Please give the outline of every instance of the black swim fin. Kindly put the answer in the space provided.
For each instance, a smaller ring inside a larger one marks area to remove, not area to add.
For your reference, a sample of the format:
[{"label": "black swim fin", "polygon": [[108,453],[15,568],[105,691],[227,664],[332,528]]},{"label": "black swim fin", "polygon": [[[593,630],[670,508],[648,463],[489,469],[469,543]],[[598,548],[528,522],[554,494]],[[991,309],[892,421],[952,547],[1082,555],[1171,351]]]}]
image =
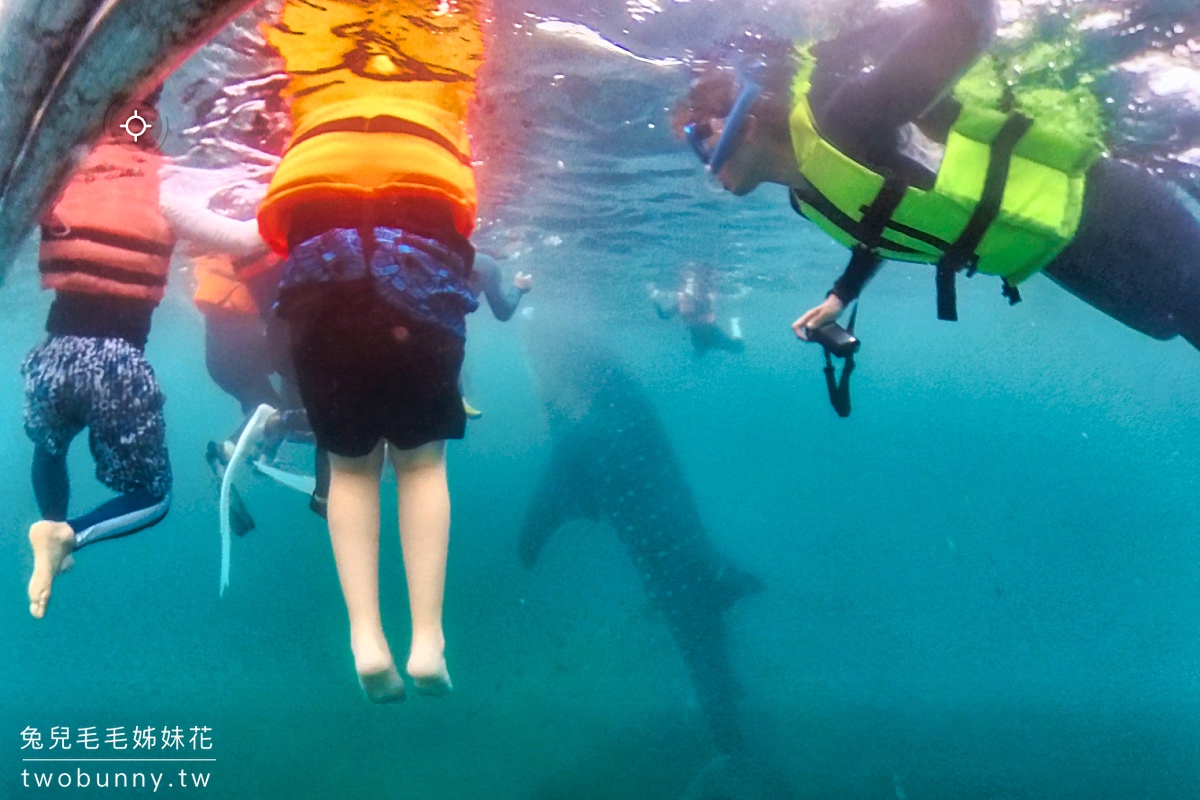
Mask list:
[{"label": "black swim fin", "polygon": [[241,498],[236,486],[232,486],[230,500],[230,524],[232,532],[239,537],[243,537],[256,527],[256,523]]}]

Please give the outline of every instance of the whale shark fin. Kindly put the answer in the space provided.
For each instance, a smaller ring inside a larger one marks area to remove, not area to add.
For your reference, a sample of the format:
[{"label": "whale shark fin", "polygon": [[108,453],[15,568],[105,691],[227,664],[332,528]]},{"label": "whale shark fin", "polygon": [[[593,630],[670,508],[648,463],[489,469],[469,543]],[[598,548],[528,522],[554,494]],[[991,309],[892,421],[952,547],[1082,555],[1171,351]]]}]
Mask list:
[{"label": "whale shark fin", "polygon": [[552,450],[550,461],[538,482],[523,522],[519,539],[519,555],[524,566],[533,567],[542,549],[553,533],[566,522],[578,518],[592,518],[588,481],[582,479],[574,449],[557,441]]},{"label": "whale shark fin", "polygon": [[728,610],[738,601],[744,598],[761,592],[766,589],[766,585],[753,574],[735,567],[732,563],[726,562],[717,575],[716,580],[718,588],[715,599],[720,610]]}]

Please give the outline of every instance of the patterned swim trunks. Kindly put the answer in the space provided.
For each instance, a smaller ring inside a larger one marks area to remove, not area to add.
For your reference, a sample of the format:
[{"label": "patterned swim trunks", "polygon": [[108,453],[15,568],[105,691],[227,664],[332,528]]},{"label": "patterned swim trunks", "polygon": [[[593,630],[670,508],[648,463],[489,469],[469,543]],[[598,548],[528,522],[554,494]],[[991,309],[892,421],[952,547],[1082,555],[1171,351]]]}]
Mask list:
[{"label": "patterned swim trunks", "polygon": [[54,455],[65,455],[71,442],[86,427],[89,431],[89,446],[96,463],[96,478],[118,494],[144,489],[157,496],[164,496],[171,490],[172,478],[166,443],[163,411],[164,399],[152,369],[141,351],[123,339],[64,336],[52,336],[30,352],[21,368],[25,391],[25,431],[34,444]]}]

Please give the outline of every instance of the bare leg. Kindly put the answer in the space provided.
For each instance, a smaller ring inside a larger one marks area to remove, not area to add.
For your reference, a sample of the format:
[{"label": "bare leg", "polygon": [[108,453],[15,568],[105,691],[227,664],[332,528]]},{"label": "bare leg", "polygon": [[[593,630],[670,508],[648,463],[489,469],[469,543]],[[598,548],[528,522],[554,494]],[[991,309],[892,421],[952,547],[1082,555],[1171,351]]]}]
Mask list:
[{"label": "bare leg", "polygon": [[351,631],[351,645],[360,682],[368,696],[374,702],[395,702],[404,699],[404,688],[388,646],[381,623],[378,582],[378,566],[380,523],[379,485],[385,447],[381,442],[371,454],[361,458],[346,458],[330,454],[331,472],[328,508],[328,523],[337,570],[348,612]]},{"label": "bare leg", "polygon": [[53,580],[62,572],[70,568],[75,539],[71,526],[64,522],[44,520],[33,524],[29,532],[29,537],[34,556],[34,570],[28,586],[28,594],[30,602],[30,613],[35,618],[41,619],[45,614],[50,597]]},{"label": "bare leg", "polygon": [[29,538],[34,557],[34,569],[28,587],[31,615],[39,619],[45,616],[54,578],[71,567],[75,542],[73,529],[65,522],[69,499],[69,479],[65,454],[55,456],[39,445],[34,452],[32,475],[34,491],[43,519],[30,527]]},{"label": "bare leg", "polygon": [[408,451],[390,450],[397,475],[400,535],[408,586],[413,632],[411,650],[407,668],[419,691],[428,694],[444,694],[452,689],[444,657],[444,636],[442,628],[442,614],[450,519],[450,501],[446,471],[444,442],[438,441]]}]

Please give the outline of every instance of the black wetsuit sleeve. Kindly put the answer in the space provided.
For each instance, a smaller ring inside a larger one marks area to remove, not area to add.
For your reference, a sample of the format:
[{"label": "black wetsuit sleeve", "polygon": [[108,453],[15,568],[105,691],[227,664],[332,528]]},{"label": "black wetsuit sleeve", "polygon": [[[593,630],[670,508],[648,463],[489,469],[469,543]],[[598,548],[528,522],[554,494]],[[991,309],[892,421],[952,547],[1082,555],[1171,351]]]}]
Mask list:
[{"label": "black wetsuit sleeve", "polygon": [[483,254],[477,254],[472,277],[472,288],[478,293],[484,294],[495,318],[501,321],[507,321],[513,316],[520,302],[522,294],[515,286],[503,287],[501,270],[494,259]]},{"label": "black wetsuit sleeve", "polygon": [[[874,69],[846,77],[815,109],[816,121],[823,134],[849,156],[872,167],[896,169],[899,127],[920,118],[984,51],[993,34],[994,16],[991,0],[926,0],[926,8],[915,9],[903,20],[901,30],[890,32],[894,44],[878,56]],[[826,43],[827,47],[838,50],[838,38]],[[832,60],[847,61],[831,52]],[[847,36],[847,47],[855,40]]]},{"label": "black wetsuit sleeve", "polygon": [[845,305],[858,298],[862,290],[878,271],[883,261],[879,256],[864,247],[857,247],[853,250],[849,265],[835,283],[830,293],[838,298]]}]

